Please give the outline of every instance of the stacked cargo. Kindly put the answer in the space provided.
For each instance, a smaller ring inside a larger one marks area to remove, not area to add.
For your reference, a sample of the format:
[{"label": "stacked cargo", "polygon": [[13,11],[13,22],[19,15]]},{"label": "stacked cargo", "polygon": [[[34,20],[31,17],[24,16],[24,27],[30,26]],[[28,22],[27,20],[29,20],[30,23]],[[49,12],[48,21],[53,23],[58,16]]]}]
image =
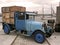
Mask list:
[{"label": "stacked cargo", "polygon": [[24,12],[26,11],[26,8],[25,7],[17,6],[13,6],[9,7],[2,7],[2,15],[3,19],[2,17],[3,21],[3,22],[11,24],[14,24],[14,13],[15,11]]},{"label": "stacked cargo", "polygon": [[56,19],[56,23],[59,24],[60,24],[60,6],[58,7],[57,8]]}]

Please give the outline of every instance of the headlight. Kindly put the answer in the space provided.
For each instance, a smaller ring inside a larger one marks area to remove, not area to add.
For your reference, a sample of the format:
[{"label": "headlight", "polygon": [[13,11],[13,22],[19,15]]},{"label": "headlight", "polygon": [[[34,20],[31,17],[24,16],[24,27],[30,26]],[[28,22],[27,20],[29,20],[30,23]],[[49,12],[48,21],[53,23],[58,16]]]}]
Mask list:
[{"label": "headlight", "polygon": [[43,26],[45,30],[47,30],[47,26],[45,22],[42,26]]},{"label": "headlight", "polygon": [[46,27],[47,26],[45,22],[43,25],[42,23],[42,27]]}]

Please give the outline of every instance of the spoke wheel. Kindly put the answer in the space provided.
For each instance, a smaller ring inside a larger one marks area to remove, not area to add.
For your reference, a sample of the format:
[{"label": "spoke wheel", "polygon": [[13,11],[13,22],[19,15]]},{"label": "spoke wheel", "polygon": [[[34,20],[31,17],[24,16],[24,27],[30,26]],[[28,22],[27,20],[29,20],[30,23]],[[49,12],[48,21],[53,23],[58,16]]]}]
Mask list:
[{"label": "spoke wheel", "polygon": [[4,25],[4,33],[9,34],[10,32],[9,27],[6,25]]},{"label": "spoke wheel", "polygon": [[43,33],[41,32],[35,32],[34,36],[34,40],[39,43],[43,43],[45,41],[45,37]]}]

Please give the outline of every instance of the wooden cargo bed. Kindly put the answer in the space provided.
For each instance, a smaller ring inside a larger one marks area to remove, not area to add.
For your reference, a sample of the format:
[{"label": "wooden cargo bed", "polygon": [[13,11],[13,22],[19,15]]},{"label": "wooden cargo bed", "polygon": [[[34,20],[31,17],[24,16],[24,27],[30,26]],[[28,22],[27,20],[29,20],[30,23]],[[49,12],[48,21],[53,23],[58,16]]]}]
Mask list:
[{"label": "wooden cargo bed", "polygon": [[12,6],[8,7],[2,7],[2,18],[3,22],[11,24],[14,24],[14,13],[15,11],[24,12],[26,11],[26,8],[21,6]]}]

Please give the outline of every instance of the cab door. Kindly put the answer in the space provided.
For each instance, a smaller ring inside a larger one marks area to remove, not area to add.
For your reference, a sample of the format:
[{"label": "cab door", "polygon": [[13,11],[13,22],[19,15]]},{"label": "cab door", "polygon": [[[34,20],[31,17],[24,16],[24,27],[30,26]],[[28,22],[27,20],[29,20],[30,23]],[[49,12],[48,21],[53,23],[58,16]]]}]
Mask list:
[{"label": "cab door", "polygon": [[25,28],[25,13],[21,12],[15,12],[15,26],[16,30],[24,30]]}]

